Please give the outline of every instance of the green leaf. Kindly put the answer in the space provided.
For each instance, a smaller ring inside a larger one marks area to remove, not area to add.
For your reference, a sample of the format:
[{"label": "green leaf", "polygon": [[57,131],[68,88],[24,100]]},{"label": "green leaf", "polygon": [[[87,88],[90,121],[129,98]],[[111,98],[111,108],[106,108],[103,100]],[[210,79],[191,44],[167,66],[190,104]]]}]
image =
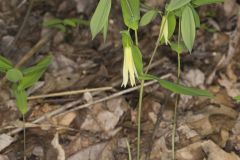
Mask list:
[{"label": "green leaf", "polygon": [[106,41],[108,29],[108,24],[109,24],[107,20],[103,28],[103,33],[104,43]]},{"label": "green leaf", "polygon": [[149,10],[151,11],[147,11],[142,17],[140,21],[140,26],[144,26],[148,24],[154,19],[156,18],[157,12],[156,10]]},{"label": "green leaf", "polygon": [[25,90],[16,90],[15,89],[14,94],[16,98],[16,103],[19,110],[23,115],[27,113],[28,109],[27,104],[27,94]]},{"label": "green leaf", "polygon": [[41,77],[45,70],[39,70],[41,71],[31,74],[29,74],[23,77],[21,81],[20,81],[17,89],[19,90],[23,90],[28,88],[32,86],[37,82],[38,82],[38,81]]},{"label": "green leaf", "polygon": [[132,47],[132,51],[134,63],[137,71],[138,75],[142,75],[143,73],[143,68],[142,55],[140,50],[137,46],[133,45]]},{"label": "green leaf", "polygon": [[191,7],[194,18],[196,28],[199,28],[200,26],[200,18],[197,12],[191,4],[190,7]]},{"label": "green leaf", "polygon": [[179,54],[180,54],[187,49],[186,48],[186,47],[183,42],[180,42],[179,44],[175,42],[172,42],[170,45],[172,50],[178,53]]},{"label": "green leaf", "polygon": [[196,30],[195,23],[193,13],[190,7],[188,6],[186,6],[183,11],[181,21],[181,32],[183,40],[186,46],[190,53],[191,53],[194,43],[196,31],[195,28]]},{"label": "green leaf", "polygon": [[100,0],[100,2],[99,2],[97,7],[92,17],[90,22],[90,26],[92,37],[92,39],[94,39],[98,33],[102,31],[104,27],[105,24],[107,23],[111,7],[111,0]]},{"label": "green leaf", "polygon": [[50,56],[47,56],[39,60],[35,66],[27,68],[23,70],[22,71],[23,75],[33,74],[34,73],[42,71],[40,70],[45,70],[49,65],[52,61],[52,56],[48,55]]},{"label": "green leaf", "polygon": [[199,7],[198,6],[206,5],[208,4],[219,3],[224,2],[224,0],[192,0],[192,1],[191,4],[192,2],[195,6]]},{"label": "green leaf", "polygon": [[140,76],[139,78],[145,80],[154,80],[152,79],[158,80],[160,85],[164,88],[174,93],[187,95],[194,96],[202,96],[210,98],[212,98],[214,97],[213,94],[206,90],[199,89],[191,87],[187,87],[182,85],[176,84],[169,81],[160,79],[157,77],[152,75],[146,74],[144,76]]},{"label": "green leaf", "polygon": [[134,30],[137,30],[138,28],[138,22],[140,18],[140,5],[139,0],[121,0],[120,3],[121,1],[121,5],[123,16],[124,22],[126,26]]},{"label": "green leaf", "polygon": [[43,26],[46,27],[50,27],[60,24],[62,24],[63,21],[62,20],[57,18],[53,18],[53,19],[46,20],[43,22]]},{"label": "green leaf", "polygon": [[0,72],[4,72],[4,73],[10,69],[14,68],[13,67],[12,63],[7,59],[2,56],[0,56]]},{"label": "green leaf", "polygon": [[37,65],[33,67],[31,67],[23,71],[24,75],[24,76],[19,83],[18,88],[17,86],[17,90],[25,90],[25,89],[30,87],[36,83],[41,77],[43,73],[44,73],[48,66],[51,62],[52,58],[51,56],[48,56],[39,61]]},{"label": "green leaf", "polygon": [[175,30],[176,26],[176,18],[174,14],[173,13],[169,13],[168,18],[168,33],[169,31],[168,35],[168,39],[170,39],[172,36]]},{"label": "green leaf", "polygon": [[180,94],[188,95],[193,96],[203,96],[211,98],[213,98],[213,94],[209,92],[206,90],[199,89],[191,87],[188,87],[177,84],[164,80],[159,80],[160,85],[166,89],[167,89],[175,93]]},{"label": "green leaf", "polygon": [[77,22],[71,19],[65,19],[64,18],[63,23],[65,26],[76,27],[77,26]]},{"label": "green leaf", "polygon": [[173,12],[176,17],[181,17],[182,16],[182,12],[184,7],[183,7],[181,8],[180,8],[176,10],[173,11],[175,12]]},{"label": "green leaf", "polygon": [[191,0],[171,0],[168,6],[167,7],[167,11],[169,12],[180,8],[189,3]]},{"label": "green leaf", "polygon": [[37,65],[40,66],[41,65],[42,67],[42,65],[46,67],[48,67],[48,66],[52,61],[53,57],[50,55],[48,55],[44,57],[37,62]]},{"label": "green leaf", "polygon": [[22,73],[19,69],[15,68],[8,70],[6,74],[6,78],[10,81],[15,83],[19,81],[23,78],[23,74]]},{"label": "green leaf", "polygon": [[[89,26],[90,25],[90,21],[86,20],[85,20],[82,18],[69,18],[64,20],[68,20],[72,22],[73,23],[75,23],[75,26],[79,25],[79,26],[83,25],[81,26]],[[72,26],[74,25],[72,24],[71,24]]]},{"label": "green leaf", "polygon": [[59,30],[64,33],[66,32],[66,26],[62,24],[57,24],[55,25],[49,26],[49,28],[55,28]]}]

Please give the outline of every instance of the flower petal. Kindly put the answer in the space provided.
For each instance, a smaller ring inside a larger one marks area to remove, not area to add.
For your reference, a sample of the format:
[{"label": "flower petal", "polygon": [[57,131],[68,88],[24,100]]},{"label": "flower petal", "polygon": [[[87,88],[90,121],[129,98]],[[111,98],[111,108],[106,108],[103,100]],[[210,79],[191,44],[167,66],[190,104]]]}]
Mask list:
[{"label": "flower petal", "polygon": [[128,68],[127,64],[128,66],[127,62],[125,48],[124,51],[124,56],[123,71],[123,81],[121,86],[122,86],[126,87],[128,82]]}]

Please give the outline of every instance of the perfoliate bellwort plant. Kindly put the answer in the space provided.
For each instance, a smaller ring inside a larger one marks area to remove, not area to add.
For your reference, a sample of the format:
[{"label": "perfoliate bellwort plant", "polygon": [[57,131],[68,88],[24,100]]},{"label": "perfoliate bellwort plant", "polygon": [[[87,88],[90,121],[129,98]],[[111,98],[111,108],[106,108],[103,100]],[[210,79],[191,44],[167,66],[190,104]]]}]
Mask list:
[{"label": "perfoliate bellwort plant", "polygon": [[[169,0],[169,2],[166,6],[163,11],[151,8],[143,15],[140,14],[140,0],[120,0],[122,12],[123,22],[128,30],[121,31],[124,56],[123,65],[123,81],[122,86],[126,87],[129,79],[132,86],[136,85],[136,79],[141,81],[139,96],[138,115],[138,129],[137,156],[137,160],[140,160],[140,153],[141,111],[144,88],[144,81],[151,80],[156,80],[159,82],[160,86],[176,94],[180,94],[194,96],[204,96],[210,98],[214,98],[213,94],[206,90],[180,85],[178,82],[174,83],[168,80],[163,80],[158,77],[143,71],[143,64],[141,51],[138,47],[138,29],[145,26],[155,19],[157,16],[161,15],[161,21],[159,35],[154,49],[151,55],[151,58],[148,64],[150,66],[159,46],[164,43],[170,46],[173,51],[177,53],[178,59],[178,79],[180,76],[180,56],[183,50],[192,52],[197,28],[201,27],[200,23],[200,19],[198,14],[196,8],[200,6],[215,3],[222,2],[225,0]],[[92,38],[95,38],[98,33],[103,33],[104,40],[106,38],[110,12],[111,8],[112,0],[100,0],[91,19],[90,26]],[[172,158],[175,159],[175,135],[173,132],[173,141],[172,150],[174,154]],[[136,46],[133,42],[129,31],[135,31],[135,36]],[[174,38],[174,33],[178,34],[178,39]],[[176,109],[178,104],[176,103]]]}]

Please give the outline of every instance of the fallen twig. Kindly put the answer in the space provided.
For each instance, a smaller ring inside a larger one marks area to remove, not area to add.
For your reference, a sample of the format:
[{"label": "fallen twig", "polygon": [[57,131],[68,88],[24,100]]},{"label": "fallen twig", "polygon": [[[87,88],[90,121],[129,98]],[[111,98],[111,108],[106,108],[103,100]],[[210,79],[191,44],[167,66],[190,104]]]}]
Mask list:
[{"label": "fallen twig", "polygon": [[[30,123],[34,124],[39,123],[50,117],[55,116],[59,116],[63,114],[64,114],[81,109],[86,108],[98,103],[115,98],[120,96],[134,91],[140,88],[140,86],[135,86],[137,87],[129,88],[127,89],[113,94],[109,96],[105,97],[95,101],[75,107],[73,107],[83,102],[81,101],[83,100],[79,100],[69,103],[62,107],[51,112],[47,113],[42,116],[31,122]],[[12,135],[17,133],[23,130],[23,128],[17,128],[7,133],[8,135]],[[145,83],[145,86],[148,86],[157,83],[157,81],[153,80],[155,81],[152,81]],[[167,74],[167,75],[160,77],[163,78],[167,78],[167,77],[171,76],[171,74]]]},{"label": "fallen twig", "polygon": [[102,87],[100,88],[85,89],[81,90],[69,91],[54,93],[41,95],[32,96],[28,97],[28,100],[41,99],[43,98],[56,97],[69,95],[73,95],[87,92],[102,91],[110,90],[113,88],[111,87]]},{"label": "fallen twig", "polygon": [[[56,32],[57,31],[52,30],[54,31],[51,31],[40,39],[37,43],[37,44],[34,45],[33,48],[30,49],[23,57],[15,66],[15,68],[18,68],[28,61],[31,57],[41,49],[50,39]],[[6,81],[6,77],[4,77],[0,82],[1,82],[0,84],[4,85],[4,84]]]}]

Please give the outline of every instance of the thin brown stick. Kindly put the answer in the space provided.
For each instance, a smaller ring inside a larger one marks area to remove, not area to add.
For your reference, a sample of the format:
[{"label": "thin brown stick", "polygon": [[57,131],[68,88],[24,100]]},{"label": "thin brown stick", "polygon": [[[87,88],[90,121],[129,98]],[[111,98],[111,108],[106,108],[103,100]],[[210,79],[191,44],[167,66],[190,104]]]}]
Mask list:
[{"label": "thin brown stick", "polygon": [[46,36],[41,37],[43,38],[39,40],[37,44],[34,45],[32,49],[27,52],[21,60],[17,63],[15,67],[17,68],[21,66],[25,63],[36,53],[45,45],[56,32],[55,31],[51,31],[47,34],[44,35]]},{"label": "thin brown stick", "polygon": [[[81,109],[86,108],[98,103],[115,98],[120,96],[134,91],[139,89],[140,87],[141,86],[138,86],[131,88],[118,92],[106,97],[100,99],[92,102],[90,103],[85,104],[75,107],[74,106],[78,105],[83,102],[81,101],[83,100],[79,100],[72,102],[71,102],[62,107],[51,112],[47,113],[42,116],[31,122],[29,123],[37,124],[35,123],[39,123],[50,117],[55,116],[59,116],[63,114],[64,114]],[[7,133],[8,135],[12,135],[17,133],[21,131],[22,131],[23,128],[21,127],[16,129],[15,129]],[[145,86],[148,86],[157,83],[157,81],[153,80],[155,81],[152,81],[145,83]],[[167,78],[172,75],[171,74],[167,74],[167,75],[160,77],[163,78]]]},{"label": "thin brown stick", "polygon": [[99,91],[103,91],[110,90],[113,88],[111,87],[102,87],[98,88],[86,89],[80,90],[68,91],[55,93],[40,95],[33,96],[29,96],[27,99],[29,100],[40,99],[52,97],[57,97],[62,96],[73,95],[83,93],[90,92]]},{"label": "thin brown stick", "polygon": [[[46,35],[41,38],[43,39],[41,39],[37,42],[38,43],[34,45],[33,48],[30,49],[23,57],[15,66],[15,68],[19,68],[20,67],[25,63],[35,54],[47,43],[56,32],[57,31],[50,31],[48,34],[44,34]],[[4,85],[4,84],[6,81],[6,77],[4,77],[0,82],[1,82],[0,84]]]},{"label": "thin brown stick", "polygon": [[[35,0],[31,0],[25,16],[21,25],[13,41],[11,41],[8,45],[9,48],[6,52],[7,55],[11,50],[12,48],[10,46],[15,44],[21,36],[22,33],[26,25],[29,18],[30,14],[32,10],[33,5]],[[25,1],[24,1],[19,5],[22,5],[27,2]]]}]

